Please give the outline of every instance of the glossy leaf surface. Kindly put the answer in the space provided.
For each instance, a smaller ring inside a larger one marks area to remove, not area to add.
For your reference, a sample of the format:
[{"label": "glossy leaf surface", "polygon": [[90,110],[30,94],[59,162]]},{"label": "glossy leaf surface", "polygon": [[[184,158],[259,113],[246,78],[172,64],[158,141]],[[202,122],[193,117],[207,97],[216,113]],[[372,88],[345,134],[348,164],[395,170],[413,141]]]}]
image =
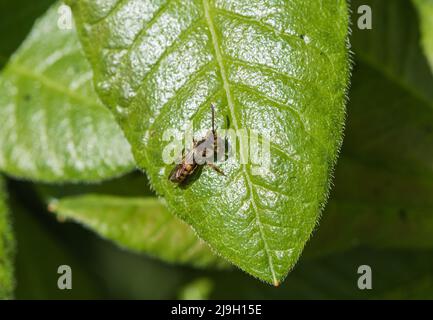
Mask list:
[{"label": "glossy leaf surface", "polygon": [[83,54],[74,29],[61,29],[59,4],[50,9],[48,13],[36,23],[31,33],[9,62],[0,76],[0,117],[2,121],[0,128],[0,169],[10,175],[22,178],[53,182],[78,181],[95,181],[119,175],[133,169],[134,163],[129,145],[109,111],[100,103],[92,85],[92,72]]},{"label": "glossy leaf surface", "polygon": [[[82,42],[94,71],[96,88],[104,103],[111,108],[131,144],[138,165],[147,170],[154,189],[165,197],[169,208],[189,224],[219,253],[242,269],[263,280],[278,285],[297,260],[316,223],[327,194],[330,174],[340,145],[344,116],[344,97],[349,75],[347,44],[348,21],[346,1],[186,1],[110,1],[78,0],[69,2],[72,6]],[[178,188],[166,178],[174,165],[163,162],[164,133],[171,129],[185,130],[191,120],[198,140],[201,136],[198,130],[208,131],[211,126],[209,106],[213,102],[217,107],[217,126],[258,132],[270,141],[270,167],[266,174],[257,175],[251,162],[243,164],[234,156],[221,165],[225,177],[205,168],[199,178],[187,189]]]}]

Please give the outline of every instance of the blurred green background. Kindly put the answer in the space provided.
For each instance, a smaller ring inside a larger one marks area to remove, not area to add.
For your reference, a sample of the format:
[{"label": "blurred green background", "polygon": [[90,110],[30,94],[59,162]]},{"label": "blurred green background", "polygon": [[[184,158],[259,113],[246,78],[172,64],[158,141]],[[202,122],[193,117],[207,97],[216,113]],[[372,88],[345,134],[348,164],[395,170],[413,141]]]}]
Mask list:
[{"label": "blurred green background", "polygon": [[[369,299],[398,298],[433,298],[433,83],[431,70],[420,45],[421,39],[418,16],[415,8],[409,0],[371,0],[367,1],[352,1],[353,31],[351,39],[354,62],[344,146],[335,172],[334,187],[318,228],[297,265],[280,287],[274,288],[255,279],[234,268],[229,270],[203,270],[166,264],[155,259],[125,251],[75,223],[59,223],[54,215],[47,210],[44,198],[65,195],[95,193],[135,196],[151,194],[142,173],[135,172],[126,177],[96,185],[50,186],[8,179],[9,198],[17,244],[16,269],[17,286],[15,296],[19,299],[170,299],[183,298],[241,299],[364,298]],[[0,2],[0,65],[4,64],[28,33],[34,20],[44,12],[53,1],[45,0],[33,1],[17,0]],[[373,30],[357,30],[357,7],[365,2],[373,7]],[[57,267],[64,264],[70,265],[73,272],[73,289],[62,291],[57,288]],[[359,265],[370,265],[373,271],[373,290],[359,290],[357,286]]]},{"label": "blurred green background", "polygon": [[[433,298],[433,250],[393,249],[381,249],[358,246],[346,251],[327,254],[312,251],[315,244],[320,245],[320,234],[313,237],[299,263],[280,287],[274,288],[255,279],[236,269],[223,271],[213,270],[199,270],[192,268],[169,265],[151,258],[127,252],[100,238],[93,233],[74,223],[59,223],[52,214],[47,212],[44,205],[39,199],[36,191],[30,192],[32,186],[28,183],[9,181],[18,249],[16,264],[17,287],[16,298],[21,299],[94,299],[98,298],[135,299],[213,298],[218,299],[249,299],[346,298]],[[73,273],[73,289],[62,291],[57,288],[57,267],[63,264],[71,266]],[[370,265],[373,271],[373,289],[361,291],[357,286],[358,277],[357,270],[359,265]],[[18,204],[18,199],[27,199],[26,205]],[[326,221],[326,212],[322,218]],[[336,227],[335,234],[340,231]]]}]

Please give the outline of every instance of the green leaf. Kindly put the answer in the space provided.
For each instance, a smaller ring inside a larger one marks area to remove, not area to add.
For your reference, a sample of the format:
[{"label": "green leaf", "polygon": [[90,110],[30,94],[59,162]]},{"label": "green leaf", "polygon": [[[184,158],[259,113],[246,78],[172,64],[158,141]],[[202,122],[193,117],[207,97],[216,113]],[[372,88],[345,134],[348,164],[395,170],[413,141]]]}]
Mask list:
[{"label": "green leaf", "polygon": [[[146,177],[140,172],[135,172],[125,176],[98,184],[80,184],[56,186],[40,184],[35,186],[40,197],[46,202],[51,204],[50,209],[55,210],[59,203],[60,208],[56,211],[60,219],[66,218],[81,223],[103,237],[108,239],[124,248],[140,253],[148,253],[169,262],[187,263],[197,266],[227,266],[227,263],[213,255],[206,246],[200,242],[190,228],[180,220],[169,214],[163,204],[156,199],[154,193],[149,189]],[[149,237],[157,226],[161,227],[161,239],[157,240]],[[196,254],[194,250],[187,254],[191,243],[199,243],[200,251]],[[87,198],[90,193],[92,198],[105,204],[100,208],[96,208],[96,204]],[[182,237],[181,241],[175,241],[177,237]],[[104,203],[104,199],[108,199],[108,203]],[[183,237],[184,232],[188,237]],[[109,230],[105,229],[108,224]]]},{"label": "green leaf", "polygon": [[[97,245],[83,233],[74,233],[71,238],[71,228],[60,228],[57,222],[50,218],[39,204],[35,204],[32,194],[31,188],[18,188],[15,182],[11,188],[11,199],[10,203],[14,221],[14,228],[18,250],[17,250],[15,267],[16,271],[16,285],[15,295],[17,300],[24,299],[106,299],[107,295],[103,294],[107,286],[106,281],[102,280],[98,269],[89,270],[88,265],[90,261],[99,266],[106,266],[105,262],[98,261],[100,252],[96,253],[92,247]],[[59,290],[57,283],[60,276],[57,272],[60,265],[69,265],[72,270],[72,290]],[[87,251],[82,249],[86,247]]]},{"label": "green leaf", "polygon": [[431,68],[433,72],[433,0],[413,0],[418,11],[420,19],[420,25],[422,37],[422,43],[425,54],[430,64]]},{"label": "green leaf", "polygon": [[[344,114],[344,95],[349,73],[347,42],[348,19],[345,1],[296,1],[286,2],[193,0],[189,1],[109,1],[76,0],[71,2],[83,45],[93,68],[97,90],[104,103],[111,108],[130,142],[138,165],[147,170],[155,190],[166,198],[169,208],[194,228],[216,251],[242,269],[265,281],[278,285],[297,260],[317,221],[327,193],[330,174],[340,145]],[[268,175],[253,175],[251,164],[243,165],[233,157],[221,165],[226,178],[206,169],[188,189],[177,188],[166,178],[173,166],[163,162],[163,133],[169,129],[184,130],[191,119],[195,128],[210,130],[209,105],[215,101],[217,112],[217,124],[220,129],[228,122],[231,129],[254,130],[271,138],[271,163]]]},{"label": "green leaf", "polygon": [[115,242],[125,248],[138,252],[150,254],[169,262],[185,263],[200,267],[209,266],[223,266],[225,262],[212,253],[206,244],[197,238],[193,230],[186,224],[169,213],[163,204],[156,198],[132,198],[89,194],[84,196],[67,197],[50,203],[49,208],[51,212],[56,212],[60,220],[69,219],[81,223],[106,238]]},{"label": "green leaf", "polygon": [[4,119],[0,129],[0,169],[10,175],[22,178],[50,182],[81,181],[95,181],[120,175],[131,170],[134,164],[129,145],[109,111],[99,102],[91,84],[92,72],[81,50],[75,30],[62,30],[56,25],[59,18],[58,4],[49,10],[45,16],[36,23],[31,33],[11,59],[0,77],[0,118]]},{"label": "green leaf", "polygon": [[[191,268],[180,265],[172,265],[144,255],[125,250],[76,223],[59,223],[56,215],[45,210],[46,206],[35,191],[35,186],[32,182],[10,180],[11,210],[14,215],[14,225],[18,248],[16,263],[16,286],[15,297],[19,299],[174,299],[182,286],[187,282],[197,277],[197,273],[205,273],[203,269]],[[56,284],[59,276],[56,271],[60,265],[68,265],[72,268],[73,276],[73,290],[59,290]],[[82,191],[89,191],[92,185],[97,192],[107,191],[114,194],[115,190],[110,180],[99,186],[90,184]],[[124,188],[127,184],[122,182],[119,188]],[[60,185],[58,189],[63,189],[69,185]],[[127,176],[112,181],[123,181]],[[66,193],[77,191],[68,188]],[[138,185],[133,179],[133,185]]]},{"label": "green leaf", "polygon": [[8,209],[6,205],[6,193],[3,179],[0,176],[0,300],[12,298],[15,284],[14,277],[13,258],[14,260],[14,247],[15,247]]},{"label": "green leaf", "polygon": [[182,288],[178,296],[179,300],[208,300],[214,286],[214,283],[208,278],[199,278],[189,283]]}]

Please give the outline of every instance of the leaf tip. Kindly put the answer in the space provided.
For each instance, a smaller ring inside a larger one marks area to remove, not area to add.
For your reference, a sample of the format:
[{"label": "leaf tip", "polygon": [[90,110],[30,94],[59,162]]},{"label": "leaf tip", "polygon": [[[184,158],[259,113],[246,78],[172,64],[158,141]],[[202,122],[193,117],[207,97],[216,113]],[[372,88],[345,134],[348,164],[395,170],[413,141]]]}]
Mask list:
[{"label": "leaf tip", "polygon": [[48,205],[47,208],[49,212],[54,213],[57,211],[58,207],[58,200],[54,200],[56,199],[52,200],[51,200]]}]

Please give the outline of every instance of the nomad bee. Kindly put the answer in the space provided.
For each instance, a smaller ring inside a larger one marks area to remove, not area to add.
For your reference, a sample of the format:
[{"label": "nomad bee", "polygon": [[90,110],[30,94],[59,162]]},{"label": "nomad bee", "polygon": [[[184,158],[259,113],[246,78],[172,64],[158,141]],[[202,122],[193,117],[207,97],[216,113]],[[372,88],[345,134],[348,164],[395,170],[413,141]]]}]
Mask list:
[{"label": "nomad bee", "polygon": [[190,177],[196,170],[196,169],[205,164],[213,169],[220,174],[224,175],[223,171],[218,167],[212,163],[218,153],[219,147],[223,142],[217,138],[215,127],[215,109],[213,104],[211,104],[212,120],[212,130],[207,133],[206,137],[197,142],[198,141],[193,140],[193,147],[182,156],[182,161],[174,167],[169,176],[169,180],[180,185],[184,183],[188,177]]}]

